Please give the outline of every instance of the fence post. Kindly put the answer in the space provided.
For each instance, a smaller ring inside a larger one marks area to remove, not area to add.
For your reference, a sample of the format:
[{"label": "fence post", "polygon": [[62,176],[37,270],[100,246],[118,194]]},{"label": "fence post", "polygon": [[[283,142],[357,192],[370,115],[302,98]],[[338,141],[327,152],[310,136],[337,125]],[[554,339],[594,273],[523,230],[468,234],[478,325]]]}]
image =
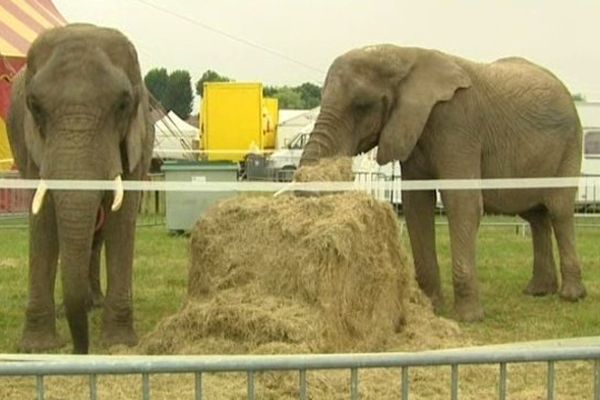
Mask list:
[{"label": "fence post", "polygon": [[352,368],[351,371],[351,399],[354,400],[358,399],[358,369],[356,368]]},{"label": "fence post", "polygon": [[408,367],[402,367],[402,400],[408,400],[409,396],[409,382]]},{"label": "fence post", "polygon": [[499,388],[499,398],[500,400],[504,400],[506,399],[507,391],[507,367],[506,363],[500,363],[500,367]]},{"label": "fence post", "polygon": [[548,400],[554,400],[555,398],[555,362],[553,361],[548,361],[547,384],[547,396]]},{"label": "fence post", "polygon": [[306,376],[306,370],[303,369],[299,371],[299,391],[300,399],[302,400],[306,400],[307,398]]},{"label": "fence post", "polygon": [[202,377],[202,373],[200,372],[196,372],[195,375],[195,399],[198,400],[202,400],[203,396]]},{"label": "fence post", "polygon": [[600,359],[596,359],[595,361],[594,376],[594,400],[600,400]]},{"label": "fence post", "polygon": [[451,367],[451,399],[454,400],[458,400],[458,365],[456,364],[452,364]]},{"label": "fence post", "polygon": [[36,378],[37,398],[39,400],[44,400],[45,395],[44,394],[44,379],[43,375],[37,375]]}]

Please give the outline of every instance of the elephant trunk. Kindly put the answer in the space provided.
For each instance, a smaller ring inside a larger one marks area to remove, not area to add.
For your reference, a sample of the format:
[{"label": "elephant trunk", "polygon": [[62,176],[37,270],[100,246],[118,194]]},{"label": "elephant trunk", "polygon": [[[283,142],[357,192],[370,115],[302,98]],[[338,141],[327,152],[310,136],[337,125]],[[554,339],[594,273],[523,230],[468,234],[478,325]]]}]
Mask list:
[{"label": "elephant trunk", "polygon": [[88,352],[89,341],[88,322],[87,312],[90,300],[89,285],[89,269],[96,216],[102,199],[101,192],[81,191],[54,191],[52,194],[56,210],[61,272],[63,289],[65,311],[74,346],[73,353],[84,354]]},{"label": "elephant trunk", "polygon": [[[87,313],[91,300],[89,285],[90,266],[96,219],[106,193],[98,190],[50,190],[45,196],[52,196],[56,216],[60,263],[65,311],[74,346],[73,352],[84,354],[88,352],[89,344],[88,319]],[[40,170],[41,179],[60,180],[104,180],[109,178],[109,174],[119,175],[121,171],[120,159],[106,151],[101,143],[95,139],[101,137],[97,129],[97,118],[84,114],[63,116],[48,136]],[[32,206],[32,212],[49,205],[43,203],[44,193],[42,180],[42,190],[37,191]]]},{"label": "elephant trunk", "polygon": [[323,158],[332,157],[352,156],[355,150],[352,139],[351,128],[348,123],[339,117],[337,113],[326,108],[322,108],[309,139],[302,154],[299,165],[302,166],[313,164]]}]

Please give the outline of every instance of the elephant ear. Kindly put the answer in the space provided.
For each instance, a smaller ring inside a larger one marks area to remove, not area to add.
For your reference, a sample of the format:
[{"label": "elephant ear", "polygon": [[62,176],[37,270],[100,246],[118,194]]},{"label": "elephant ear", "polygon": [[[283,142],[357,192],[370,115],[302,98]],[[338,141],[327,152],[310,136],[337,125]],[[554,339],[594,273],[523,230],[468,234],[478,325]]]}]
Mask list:
[{"label": "elephant ear", "polygon": [[405,161],[411,153],[426,124],[432,109],[436,103],[451,100],[457,89],[470,87],[472,82],[469,77],[461,67],[448,56],[437,52],[428,52],[419,57],[406,77],[398,83],[395,105],[380,135],[378,146],[377,160],[380,165],[396,160]]},{"label": "elephant ear", "polygon": [[[31,112],[26,104],[22,104],[23,109],[23,127],[25,138],[25,142],[27,145],[28,158],[33,162],[38,169],[41,167],[43,154],[44,142],[38,125],[37,125]],[[24,158],[19,155],[19,151],[16,152],[17,162],[18,168],[25,168],[26,166],[20,158]],[[23,163],[23,166],[19,165]]]},{"label": "elephant ear", "polygon": [[137,108],[136,110],[125,139],[129,173],[133,173],[137,168],[141,166],[144,172],[149,168],[154,138],[154,130],[149,117],[149,109],[148,96],[144,87],[139,89],[140,94]]},{"label": "elephant ear", "polygon": [[7,132],[14,161],[22,175],[27,173],[29,160],[33,162],[38,169],[41,161],[43,148],[43,141],[39,129],[35,123],[33,117],[26,104],[25,75],[25,67],[13,78],[12,84],[11,97],[7,123]]}]

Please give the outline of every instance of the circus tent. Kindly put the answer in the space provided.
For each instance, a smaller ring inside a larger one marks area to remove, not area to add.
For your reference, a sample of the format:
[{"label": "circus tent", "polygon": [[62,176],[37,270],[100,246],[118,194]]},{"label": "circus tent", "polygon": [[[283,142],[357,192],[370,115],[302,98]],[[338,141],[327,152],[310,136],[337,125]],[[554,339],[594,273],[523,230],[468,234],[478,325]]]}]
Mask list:
[{"label": "circus tent", "polygon": [[0,0],[0,170],[10,169],[13,165],[9,145],[7,140],[5,123],[10,97],[10,84],[14,76],[25,63],[26,55],[30,45],[40,33],[50,28],[66,24],[65,20],[51,0]]}]

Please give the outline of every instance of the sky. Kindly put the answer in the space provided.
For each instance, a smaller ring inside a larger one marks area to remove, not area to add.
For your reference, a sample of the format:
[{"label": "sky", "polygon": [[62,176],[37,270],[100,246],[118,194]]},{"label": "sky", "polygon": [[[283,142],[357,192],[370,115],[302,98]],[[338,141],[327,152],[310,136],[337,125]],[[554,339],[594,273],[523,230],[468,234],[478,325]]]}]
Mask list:
[{"label": "sky", "polygon": [[590,100],[600,100],[600,0],[501,0],[224,0],[53,0],[56,6],[69,22],[90,22],[119,29],[127,35],[137,48],[144,73],[155,67],[164,67],[168,70],[184,69],[189,71],[194,83],[208,68],[239,81],[258,81],[272,85],[298,85],[306,81],[321,83],[331,62],[339,55],[353,48],[380,43],[431,48],[485,63],[505,56],[522,56],[544,66],[554,72],[573,93],[582,93]]}]

